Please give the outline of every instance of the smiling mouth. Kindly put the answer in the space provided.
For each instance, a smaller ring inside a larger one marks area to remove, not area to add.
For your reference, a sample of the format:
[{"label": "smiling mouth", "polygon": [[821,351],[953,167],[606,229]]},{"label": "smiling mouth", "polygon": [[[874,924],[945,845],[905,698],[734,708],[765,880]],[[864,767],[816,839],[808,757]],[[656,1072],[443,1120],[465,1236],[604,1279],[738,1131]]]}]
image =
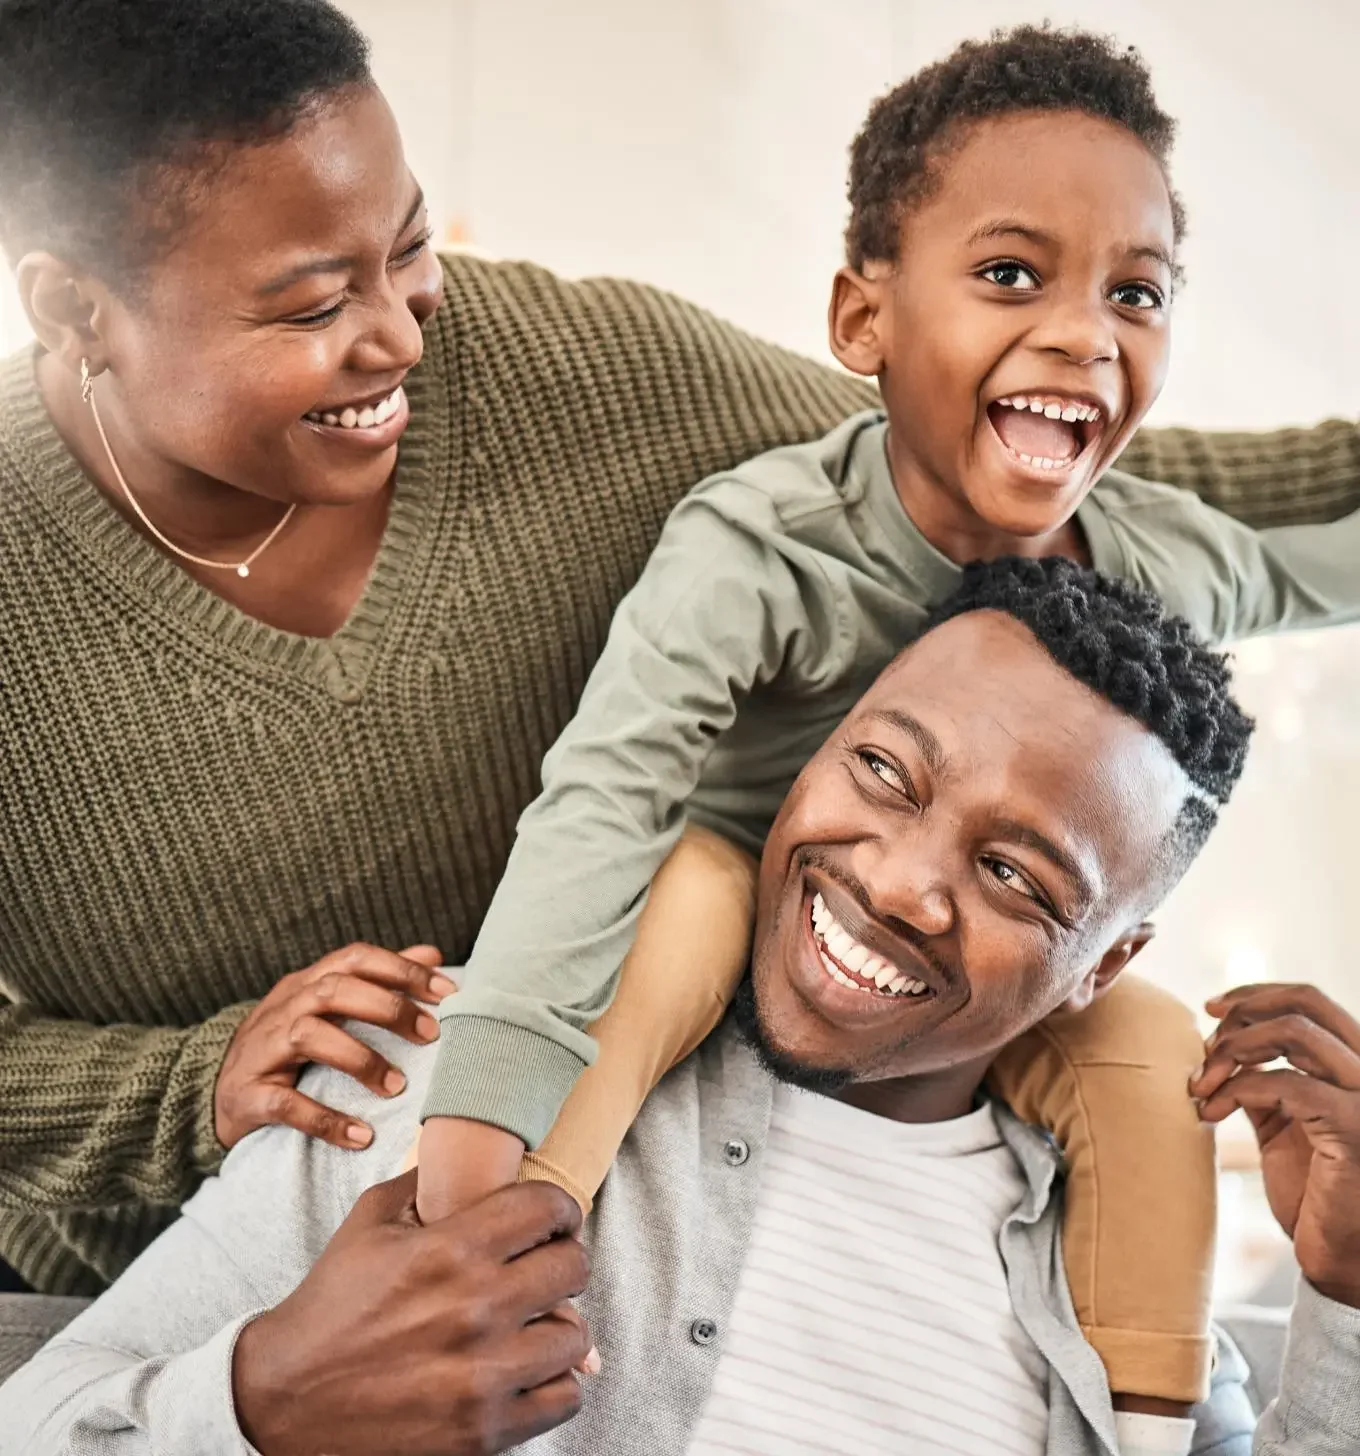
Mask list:
[{"label": "smiling mouth", "polygon": [[817,892],[811,898],[810,919],[812,937],[826,973],[839,984],[862,993],[887,998],[905,997],[920,1001],[931,998],[936,994],[924,981],[909,975],[883,957],[854,939],[829,910],[821,893]]},{"label": "smiling mouth", "polygon": [[403,389],[400,385],[388,395],[373,403],[360,406],[346,406],[336,410],[310,411],[303,417],[311,423],[347,430],[368,429],[384,424],[401,409],[404,395]]},{"label": "smiling mouth", "polygon": [[1104,410],[1092,400],[1062,395],[1037,393],[1008,396],[991,402],[986,412],[993,431],[1009,455],[1018,463],[1035,472],[1066,475],[1084,457],[1102,435],[1105,422]]}]

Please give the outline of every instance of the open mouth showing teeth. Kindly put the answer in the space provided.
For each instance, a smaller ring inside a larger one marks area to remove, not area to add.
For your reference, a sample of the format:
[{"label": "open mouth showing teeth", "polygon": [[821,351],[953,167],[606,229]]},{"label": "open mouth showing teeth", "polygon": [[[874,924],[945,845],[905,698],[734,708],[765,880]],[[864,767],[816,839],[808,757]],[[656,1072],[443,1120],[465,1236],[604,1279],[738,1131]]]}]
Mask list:
[{"label": "open mouth showing teeth", "polygon": [[403,397],[402,387],[398,386],[391,394],[373,405],[367,405],[361,408],[348,407],[336,412],[311,411],[303,417],[312,423],[344,429],[364,429],[383,424],[397,412],[401,405]]},{"label": "open mouth showing teeth", "polygon": [[1006,449],[1023,464],[1037,470],[1060,471],[1069,469],[1100,434],[1103,417],[1101,409],[1094,404],[1061,396],[1035,394],[1006,397],[994,401],[986,410],[992,427]]},{"label": "open mouth showing teeth", "polygon": [[925,982],[908,976],[850,936],[829,911],[821,894],[813,896],[811,914],[813,934],[824,969],[837,982],[852,989],[881,995],[923,997],[933,994]]}]

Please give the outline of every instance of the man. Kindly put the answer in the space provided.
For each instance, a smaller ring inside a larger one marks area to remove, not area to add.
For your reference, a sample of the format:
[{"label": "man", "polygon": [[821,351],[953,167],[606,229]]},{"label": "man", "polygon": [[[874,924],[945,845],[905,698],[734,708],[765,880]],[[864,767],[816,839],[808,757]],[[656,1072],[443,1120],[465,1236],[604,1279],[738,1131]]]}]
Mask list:
[{"label": "man", "polygon": [[[595,1269],[582,1305],[603,1362],[576,1417],[534,1447],[545,1452],[866,1451],[1107,1453],[1122,1449],[1102,1368],[1073,1321],[1057,1257],[1061,1218],[1057,1157],[1046,1140],[979,1096],[986,1068],[999,1047],[1062,1005],[1079,1008],[1109,985],[1148,939],[1147,914],[1192,860],[1241,768],[1251,727],[1228,695],[1226,668],[1143,593],[1058,562],[981,565],[867,693],[798,780],[769,838],[762,862],[753,966],[734,1019],[669,1076],[649,1101],[600,1197],[588,1231]],[[276,1128],[248,1139],[137,1266],[0,1392],[0,1451],[454,1453],[508,1449],[570,1415],[592,1337],[563,1302],[587,1282],[570,1200],[546,1185],[521,1185],[428,1229],[415,1221],[411,1174],[354,1196],[398,1166],[413,1132],[417,1096],[362,1109],[377,1120],[373,1149],[356,1157]],[[1256,1119],[1273,1208],[1293,1236],[1304,1273],[1280,1403],[1262,1420],[1254,1450],[1296,1456],[1355,1449],[1360,1414],[1360,1027],[1306,987],[1237,994],[1195,1087],[1210,1121],[1244,1105]],[[1240,1456],[1254,1447],[1236,1356],[1226,1349],[1193,1448]],[[848,938],[903,969],[927,989],[895,995],[864,987],[837,959]],[[419,1085],[430,1053],[381,1039]],[[1260,1070],[1285,1055],[1299,1071]]]}]

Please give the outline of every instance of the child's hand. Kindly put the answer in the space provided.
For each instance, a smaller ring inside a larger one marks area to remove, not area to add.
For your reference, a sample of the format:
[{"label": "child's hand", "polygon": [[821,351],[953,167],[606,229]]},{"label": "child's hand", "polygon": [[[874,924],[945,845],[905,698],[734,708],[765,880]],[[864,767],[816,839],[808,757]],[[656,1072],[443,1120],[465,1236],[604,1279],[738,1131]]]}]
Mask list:
[{"label": "child's hand", "polygon": [[491,1125],[461,1118],[432,1117],[425,1122],[420,1135],[417,1195],[417,1211],[422,1223],[429,1224],[476,1203],[498,1189],[515,1182],[526,1145],[517,1137]]}]

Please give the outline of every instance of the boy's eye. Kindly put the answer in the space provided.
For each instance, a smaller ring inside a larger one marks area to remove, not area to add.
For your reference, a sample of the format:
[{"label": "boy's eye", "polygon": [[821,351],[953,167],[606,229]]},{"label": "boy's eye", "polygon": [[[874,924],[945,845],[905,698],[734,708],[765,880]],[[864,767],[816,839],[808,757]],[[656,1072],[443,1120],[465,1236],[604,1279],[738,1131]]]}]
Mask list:
[{"label": "boy's eye", "polygon": [[1159,290],[1149,284],[1141,283],[1127,283],[1119,286],[1113,290],[1110,296],[1115,303],[1121,306],[1141,310],[1155,310],[1164,307],[1164,299]]},{"label": "boy's eye", "polygon": [[1032,270],[1025,265],[1013,260],[1007,260],[991,264],[982,270],[980,276],[1002,288],[1012,291],[1036,291],[1039,287],[1039,280]]}]

